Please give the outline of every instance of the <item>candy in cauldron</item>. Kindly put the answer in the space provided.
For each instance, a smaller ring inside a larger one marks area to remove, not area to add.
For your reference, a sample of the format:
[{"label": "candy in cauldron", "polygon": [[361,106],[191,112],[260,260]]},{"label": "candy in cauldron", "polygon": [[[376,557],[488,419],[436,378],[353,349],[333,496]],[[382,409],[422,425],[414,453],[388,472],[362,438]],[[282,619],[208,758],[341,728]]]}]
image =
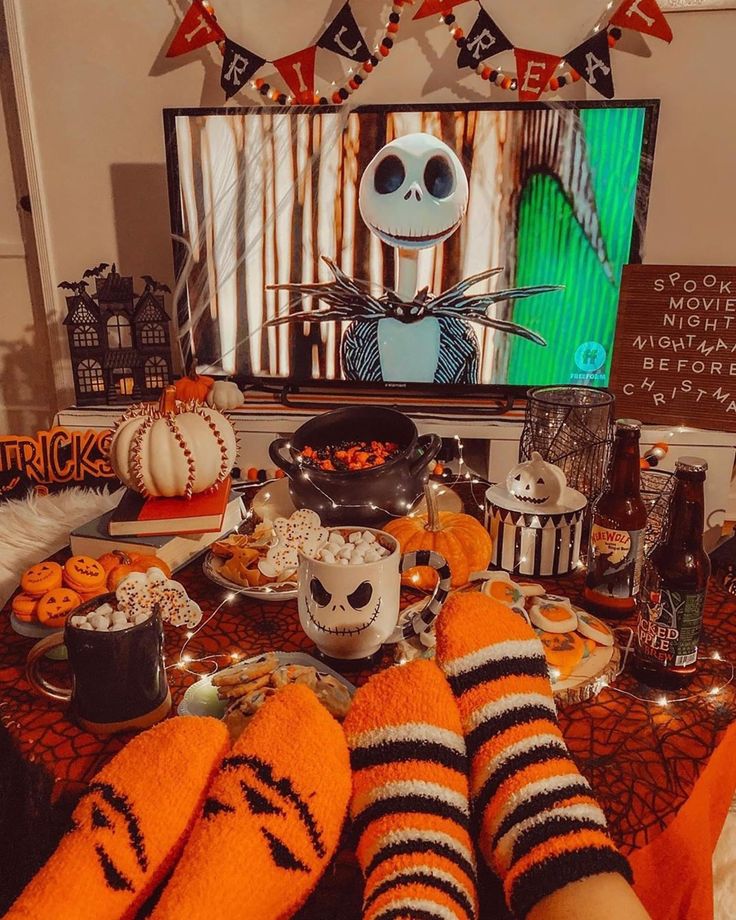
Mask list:
[{"label": "candy in cauldron", "polygon": [[[357,406],[327,412],[306,422],[289,438],[280,438],[271,443],[269,451],[272,461],[287,473],[291,497],[297,508],[308,508],[317,512],[325,525],[332,526],[347,524],[378,526],[392,516],[404,514],[423,492],[431,464],[441,448],[441,440],[436,434],[420,436],[412,420],[396,410],[381,407]],[[360,469],[324,469],[309,456],[303,457],[305,448],[323,457],[325,448],[358,442],[382,442],[385,448],[379,464]]]}]

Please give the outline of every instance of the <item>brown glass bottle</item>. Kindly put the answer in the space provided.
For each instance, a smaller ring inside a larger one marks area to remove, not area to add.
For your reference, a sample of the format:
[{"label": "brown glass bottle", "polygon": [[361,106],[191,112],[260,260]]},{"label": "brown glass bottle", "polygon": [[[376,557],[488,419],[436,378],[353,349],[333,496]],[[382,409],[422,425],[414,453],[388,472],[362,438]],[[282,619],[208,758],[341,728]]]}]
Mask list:
[{"label": "brown glass bottle", "polygon": [[588,558],[588,568],[584,593],[587,606],[601,616],[620,620],[635,611],[644,553],[644,531],[647,519],[647,511],[640,492],[640,454],[639,450],[640,426],[638,422],[620,419],[616,424],[615,441],[606,484],[592,511]]},{"label": "brown glass bottle", "polygon": [[704,484],[708,464],[699,458],[682,456],[676,463],[676,481],[670,509],[670,523],[666,539],[655,548],[645,565],[639,602],[634,672],[642,682],[664,689],[677,689],[686,685],[697,670],[697,657],[704,605],[711,564],[703,545],[704,515]]}]

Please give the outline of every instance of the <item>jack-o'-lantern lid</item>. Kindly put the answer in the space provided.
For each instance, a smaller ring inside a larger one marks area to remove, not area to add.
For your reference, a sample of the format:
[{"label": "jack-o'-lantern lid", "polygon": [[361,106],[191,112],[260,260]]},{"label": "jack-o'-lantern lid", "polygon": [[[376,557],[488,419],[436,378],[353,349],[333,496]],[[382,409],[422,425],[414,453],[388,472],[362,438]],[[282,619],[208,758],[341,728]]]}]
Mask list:
[{"label": "jack-o'-lantern lid", "polygon": [[503,485],[499,483],[489,490],[488,496],[491,501],[501,508],[524,512],[528,514],[552,514],[578,511],[585,507],[587,500],[583,494],[567,486],[566,475],[560,467],[546,461],[539,452],[534,451],[529,460],[521,462],[510,470]]}]

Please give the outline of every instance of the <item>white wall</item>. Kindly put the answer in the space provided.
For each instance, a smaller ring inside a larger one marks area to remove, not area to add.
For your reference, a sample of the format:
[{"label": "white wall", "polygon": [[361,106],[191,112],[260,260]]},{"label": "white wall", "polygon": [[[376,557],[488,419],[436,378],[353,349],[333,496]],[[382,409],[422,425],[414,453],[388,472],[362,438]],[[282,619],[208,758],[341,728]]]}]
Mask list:
[{"label": "white wall", "polygon": [[[169,62],[163,56],[185,6],[185,0],[63,0],[4,0],[16,17],[31,109],[31,128],[42,188],[41,204],[48,241],[50,281],[77,278],[88,265],[115,259],[126,274],[149,273],[169,282],[172,274],[161,109],[168,106],[222,105],[217,56],[210,48]],[[668,16],[676,37],[672,45],[632,35],[625,42],[635,53],[613,51],[618,98],[662,98],[662,106],[646,244],[646,261],[733,265],[736,239],[733,174],[736,157],[736,105],[733,100],[732,58],[736,40],[736,11],[678,13]],[[460,82],[446,28],[433,19],[412,23],[408,8],[397,49],[355,97],[356,102],[440,101],[513,98],[469,75]],[[220,0],[215,4],[221,21],[237,40],[270,58],[301,48],[313,40],[327,11],[339,8],[341,0],[274,0],[258,5],[238,0]],[[379,0],[353,0],[353,9],[362,25],[375,24]],[[65,355],[65,333],[59,324],[51,324],[52,352]],[[551,8],[562,16],[566,4],[528,0],[525,10]],[[563,91],[562,98],[585,96],[583,83]],[[475,4],[457,7],[458,20],[472,18]],[[56,291],[52,308],[63,317],[63,300]],[[570,10],[578,10],[582,0],[565,0]],[[497,4],[518,4],[520,0],[495,0]],[[249,99],[238,96],[232,102],[244,105]],[[524,35],[510,35],[521,45]]]},{"label": "white wall", "polygon": [[[18,194],[15,188],[4,109],[0,104],[0,434],[34,431],[48,423],[51,417],[50,374],[45,373],[48,357],[44,328],[34,316],[28,281],[24,244],[17,206]],[[0,55],[6,55],[6,49],[0,45]],[[7,73],[3,60],[0,73]]]}]

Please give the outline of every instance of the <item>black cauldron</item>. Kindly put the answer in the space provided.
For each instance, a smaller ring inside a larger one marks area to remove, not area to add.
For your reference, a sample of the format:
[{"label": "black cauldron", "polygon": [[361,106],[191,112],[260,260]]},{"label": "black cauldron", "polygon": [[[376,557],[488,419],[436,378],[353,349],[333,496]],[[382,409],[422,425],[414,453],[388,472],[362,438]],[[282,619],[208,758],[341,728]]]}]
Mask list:
[{"label": "black cauldron", "polygon": [[[318,513],[326,526],[350,525],[381,526],[390,516],[402,516],[422,493],[428,478],[430,465],[440,451],[442,441],[437,434],[419,436],[412,419],[395,410],[381,407],[363,406],[334,410],[313,418],[300,427],[290,438],[278,438],[270,444],[269,453],[272,461],[287,473],[292,500],[297,508],[308,508]],[[301,467],[296,460],[305,446],[317,449],[347,441],[372,439],[393,442],[399,445],[400,451],[380,466],[358,471],[328,471]],[[288,451],[290,459],[285,458],[284,451]]]}]

